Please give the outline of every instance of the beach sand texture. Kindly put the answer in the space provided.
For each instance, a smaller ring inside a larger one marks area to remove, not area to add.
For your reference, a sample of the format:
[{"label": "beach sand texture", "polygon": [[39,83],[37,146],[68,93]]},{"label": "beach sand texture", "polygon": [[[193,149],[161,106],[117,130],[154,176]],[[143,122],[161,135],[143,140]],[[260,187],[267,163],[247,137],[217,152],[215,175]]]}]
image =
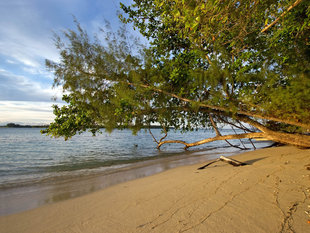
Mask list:
[{"label": "beach sand texture", "polygon": [[203,170],[197,170],[202,164],[179,167],[151,176],[123,183],[80,197],[40,207],[36,209],[8,216],[0,217],[0,232],[6,233],[69,232],[111,233],[152,232],[166,233],[183,232],[256,232],[298,232],[303,233],[310,232],[310,150],[304,150],[288,146],[246,152],[232,158],[248,163],[248,166],[235,167],[219,161]]}]

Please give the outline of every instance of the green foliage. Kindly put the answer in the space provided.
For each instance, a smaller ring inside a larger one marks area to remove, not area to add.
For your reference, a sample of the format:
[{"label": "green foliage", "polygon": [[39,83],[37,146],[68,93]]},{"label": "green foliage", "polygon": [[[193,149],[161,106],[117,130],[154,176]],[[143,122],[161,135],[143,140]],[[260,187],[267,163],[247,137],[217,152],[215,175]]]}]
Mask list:
[{"label": "green foliage", "polygon": [[[263,28],[275,20],[295,2],[282,0],[274,1],[192,1],[153,0],[151,1],[135,1],[130,7],[122,6],[124,12],[130,16],[126,20],[133,23],[139,29],[142,34],[151,38],[154,52],[159,57],[168,58],[171,67],[178,67],[177,60],[184,64],[180,57],[192,53],[196,55],[191,62],[192,66],[183,68],[204,74],[198,78],[190,72],[184,82],[184,70],[180,74],[179,69],[171,71],[174,80],[182,81],[182,87],[186,86],[191,87],[199,80],[200,84],[195,90],[196,94],[201,94],[203,88],[208,89],[208,99],[204,99],[204,103],[226,107],[235,112],[241,109],[249,112],[272,116],[282,119],[293,119],[299,122],[309,122],[310,116],[308,104],[309,102],[308,87],[310,71],[310,49],[309,45],[310,31],[310,6],[304,1],[295,7],[266,32],[262,32]],[[190,94],[185,93],[190,99],[195,100]],[[193,64],[200,60],[202,65]],[[144,27],[139,27],[142,23]],[[198,66],[201,70],[197,71]]]},{"label": "green foliage", "polygon": [[54,110],[53,112],[56,117],[55,118],[53,123],[51,123],[48,129],[41,130],[42,133],[46,133],[48,135],[55,136],[55,137],[59,136],[63,136],[66,140],[74,136],[77,132],[81,133],[87,130],[93,133],[94,136],[96,132],[99,132],[100,127],[92,119],[92,115],[90,111],[86,108],[82,108],[75,104],[75,100],[70,96],[64,94],[63,99],[69,104],[60,108],[57,105],[53,105]]},{"label": "green foliage", "polygon": [[[65,99],[68,104],[61,108],[54,106],[55,122],[44,132],[54,136],[63,136],[67,139],[76,133],[89,129],[96,133],[101,125],[109,131],[118,128],[131,128],[134,133],[148,125],[159,123],[168,130],[171,126],[184,131],[210,126],[209,117],[210,112],[221,117],[232,117],[240,111],[245,112],[250,116],[266,116],[295,122],[310,123],[309,98],[310,50],[309,46],[310,26],[310,7],[303,1],[283,17],[279,16],[293,3],[285,0],[270,1],[221,1],[213,0],[209,1],[155,0],[144,1],[134,0],[131,6],[120,5],[125,14],[120,16],[121,20],[126,23],[131,22],[142,35],[149,39],[149,47],[142,46],[138,41],[128,35],[125,26],[116,32],[103,30],[104,41],[97,38],[91,39],[77,22],[77,30],[68,30],[55,38],[56,46],[60,50],[61,60],[58,64],[47,60],[46,65],[55,75],[55,85],[61,85],[68,94]],[[279,22],[265,32],[261,30],[279,17]],[[274,123],[265,126],[275,127]]]}]

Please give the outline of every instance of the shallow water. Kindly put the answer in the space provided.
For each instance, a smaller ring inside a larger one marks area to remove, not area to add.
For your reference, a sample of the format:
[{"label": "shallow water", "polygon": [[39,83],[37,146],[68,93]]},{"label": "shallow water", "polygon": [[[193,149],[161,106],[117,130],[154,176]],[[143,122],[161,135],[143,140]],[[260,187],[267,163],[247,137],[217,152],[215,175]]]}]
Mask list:
[{"label": "shallow water", "polygon": [[[56,177],[62,175],[78,175],[79,171],[85,173],[94,172],[106,167],[131,163],[152,158],[157,158],[180,154],[184,154],[183,145],[178,144],[164,145],[161,151],[157,150],[152,138],[148,132],[141,131],[137,136],[133,136],[130,130],[116,130],[111,134],[103,132],[94,138],[89,132],[76,136],[66,142],[62,138],[54,139],[40,134],[40,129],[34,128],[0,128],[0,188],[14,186],[18,186],[30,182],[37,182],[41,180]],[[211,131],[201,130],[182,135],[180,132],[171,132],[168,139],[179,139],[191,142],[199,140],[214,135]],[[216,150],[220,150],[224,152],[231,152],[236,150],[228,147],[226,143],[220,141],[207,144],[198,148],[191,149],[188,153],[190,154],[201,153],[201,149],[208,153],[212,153]],[[158,139],[161,135],[161,129],[154,129],[153,133]]]},{"label": "shallow water", "polygon": [[[223,141],[214,142],[184,151],[183,145],[177,144],[164,145],[160,151],[156,149],[156,145],[148,132],[141,131],[137,136],[133,136],[130,130],[115,130],[111,135],[104,132],[95,137],[88,133],[79,134],[67,142],[60,138],[54,139],[40,134],[40,128],[0,128],[0,199],[2,208],[0,215],[12,213],[36,207],[40,205],[78,196],[118,183],[157,173],[177,166],[195,163],[212,159],[224,154],[228,156],[240,152],[240,150],[230,147]],[[167,139],[177,139],[192,142],[215,135],[213,131],[198,130],[200,131],[184,134],[172,131]],[[159,139],[162,135],[160,129],[152,129],[153,134]],[[260,148],[269,144],[259,142],[256,146]],[[244,140],[245,146],[252,148],[248,140]],[[234,133],[229,130],[223,130],[224,134]],[[240,144],[240,140],[231,140],[235,144]]]}]

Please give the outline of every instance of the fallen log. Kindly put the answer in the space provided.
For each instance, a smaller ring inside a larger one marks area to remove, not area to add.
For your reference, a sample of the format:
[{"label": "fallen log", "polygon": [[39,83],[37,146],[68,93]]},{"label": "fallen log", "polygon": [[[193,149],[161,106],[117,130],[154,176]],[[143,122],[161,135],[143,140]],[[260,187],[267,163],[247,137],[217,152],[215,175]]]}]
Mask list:
[{"label": "fallen log", "polygon": [[220,161],[226,162],[234,166],[243,166],[248,164],[241,162],[240,161],[229,158],[222,156],[219,157]]},{"label": "fallen log", "polygon": [[220,161],[225,162],[234,166],[242,166],[247,165],[246,163],[238,161],[238,160],[233,159],[222,156],[219,157],[219,158],[215,160],[210,162],[207,164],[203,166],[198,168],[197,170],[201,170],[206,168],[207,167],[212,164]]}]

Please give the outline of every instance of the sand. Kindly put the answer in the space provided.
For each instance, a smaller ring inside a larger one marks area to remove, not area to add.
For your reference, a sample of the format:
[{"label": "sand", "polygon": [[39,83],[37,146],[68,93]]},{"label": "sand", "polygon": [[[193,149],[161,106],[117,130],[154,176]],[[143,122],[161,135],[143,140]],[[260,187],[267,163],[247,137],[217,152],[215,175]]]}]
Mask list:
[{"label": "sand", "polygon": [[158,174],[115,185],[99,191],[79,197],[56,203],[43,206],[26,212],[0,217],[0,232],[32,233],[41,232],[98,232],[103,233],[158,232],[162,233],[187,232],[295,232],[305,233],[310,231],[310,150],[304,150],[286,146],[243,153],[232,158],[248,163],[249,165],[241,167],[234,167],[228,164],[220,162],[211,165],[203,170],[197,170],[202,164],[178,167]]}]

